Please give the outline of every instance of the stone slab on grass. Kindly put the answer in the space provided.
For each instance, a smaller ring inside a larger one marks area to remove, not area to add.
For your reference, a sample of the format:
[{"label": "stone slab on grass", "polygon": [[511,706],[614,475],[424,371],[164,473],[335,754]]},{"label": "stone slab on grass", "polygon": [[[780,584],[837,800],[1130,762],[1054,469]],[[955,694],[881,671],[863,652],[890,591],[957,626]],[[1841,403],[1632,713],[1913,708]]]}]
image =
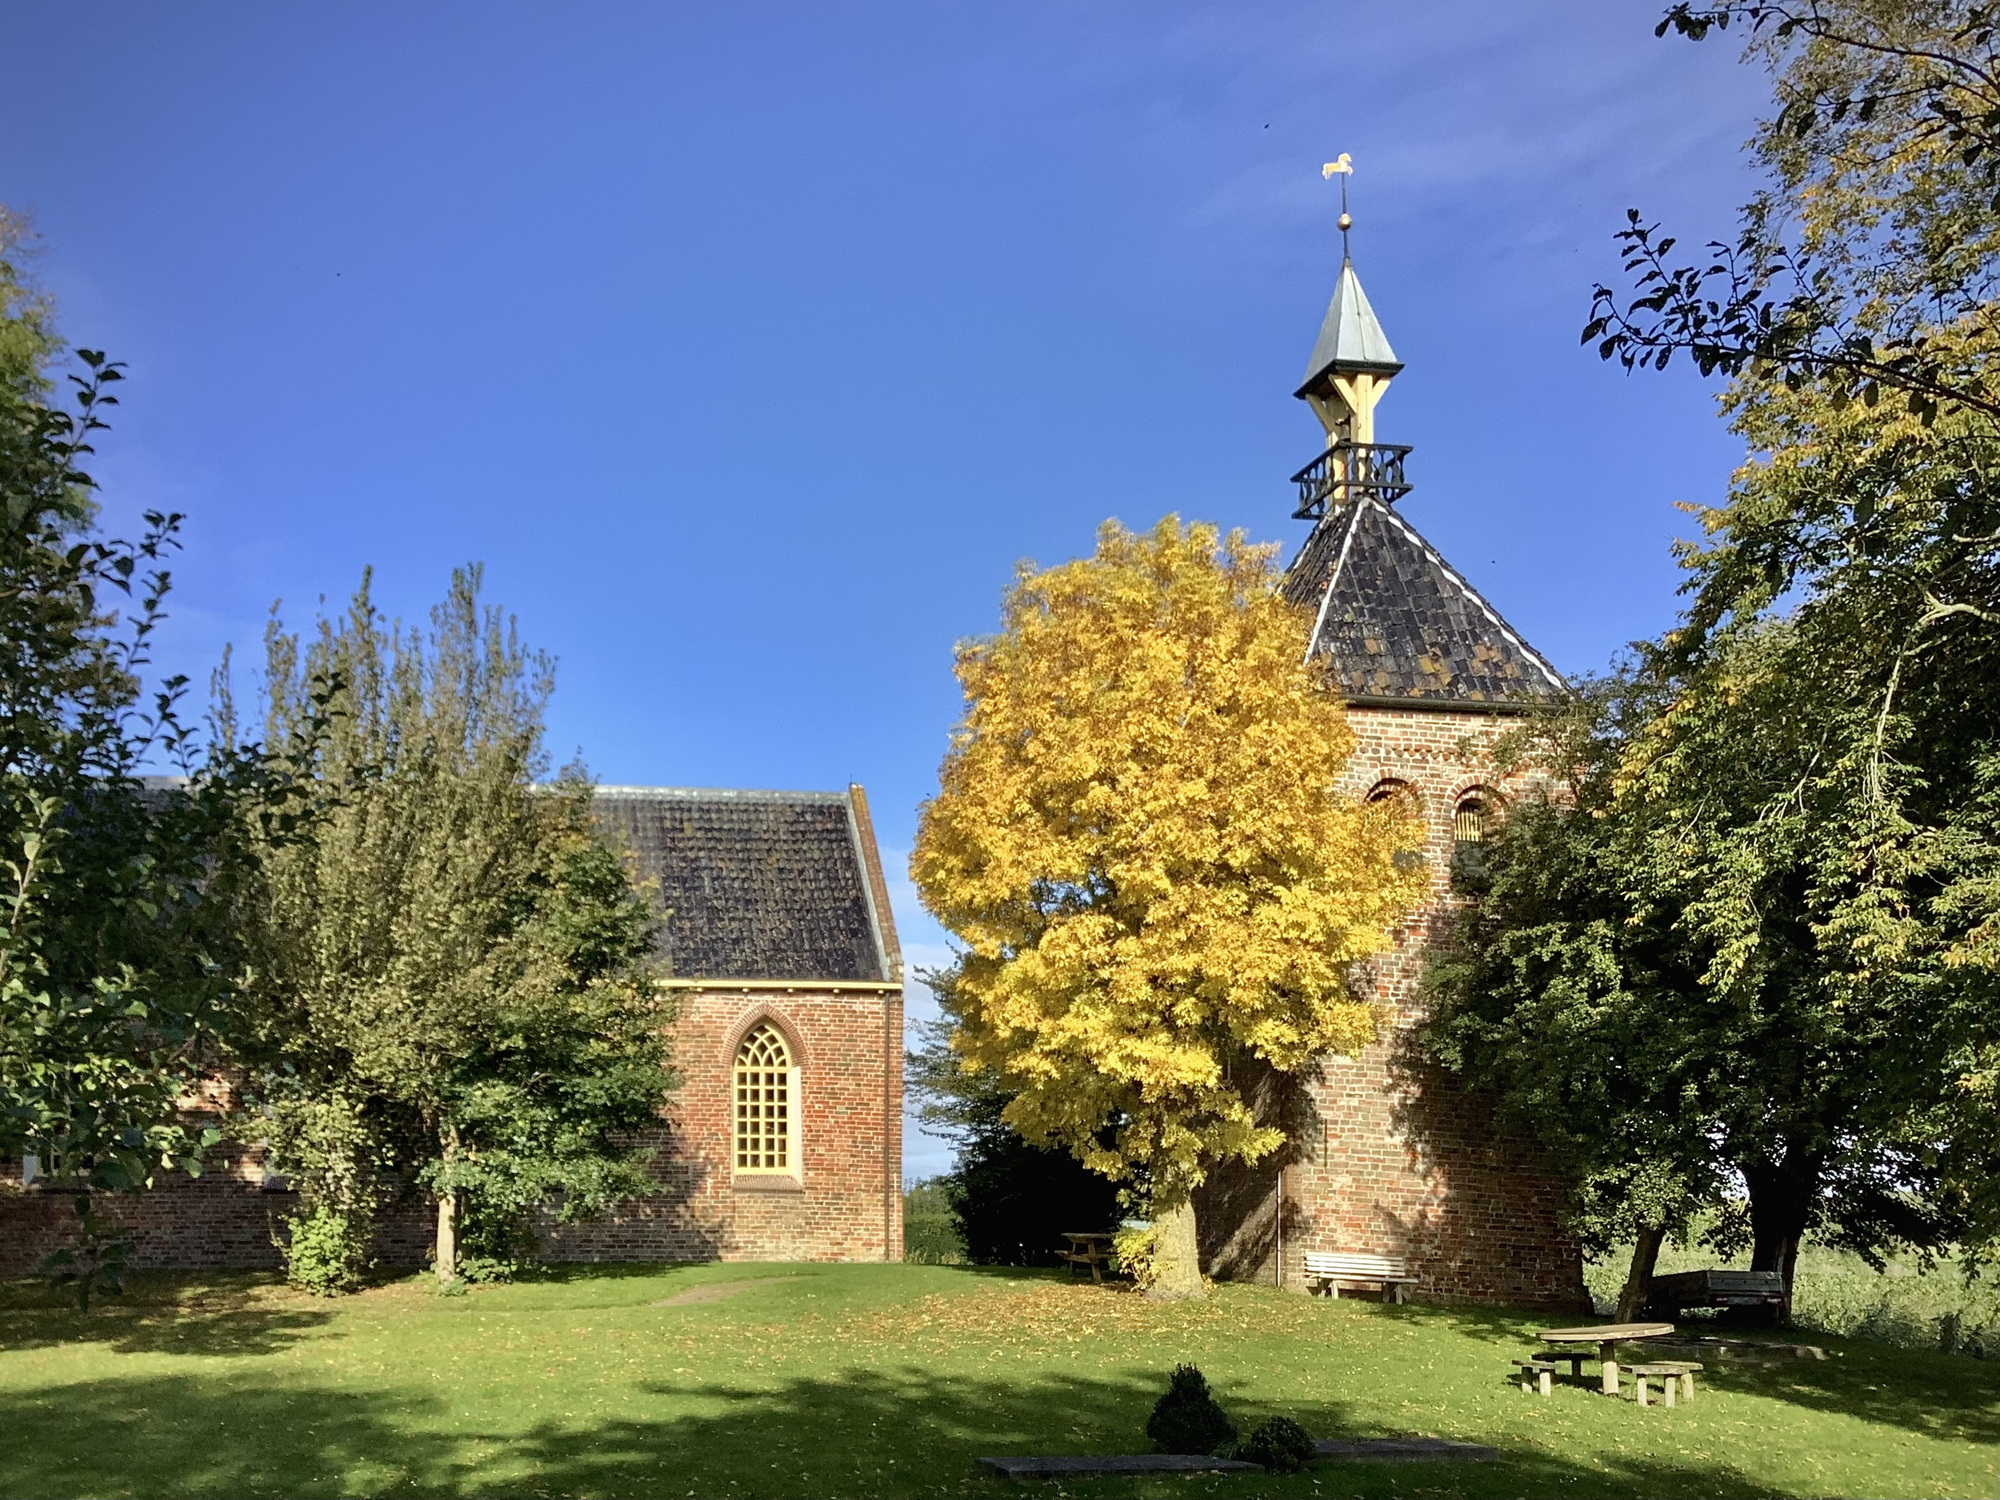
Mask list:
[{"label": "stone slab on grass", "polygon": [[1490,1446],[1435,1438],[1411,1437],[1405,1438],[1334,1439],[1320,1440],[1314,1445],[1320,1457],[1347,1460],[1383,1462],[1442,1461],[1489,1461],[1497,1458],[1497,1450]]},{"label": "stone slab on grass", "polygon": [[1201,1455],[1141,1454],[1101,1456],[1011,1456],[978,1458],[977,1463],[992,1472],[1011,1479],[1069,1476],[1242,1471],[1262,1472],[1261,1466],[1243,1461]]}]

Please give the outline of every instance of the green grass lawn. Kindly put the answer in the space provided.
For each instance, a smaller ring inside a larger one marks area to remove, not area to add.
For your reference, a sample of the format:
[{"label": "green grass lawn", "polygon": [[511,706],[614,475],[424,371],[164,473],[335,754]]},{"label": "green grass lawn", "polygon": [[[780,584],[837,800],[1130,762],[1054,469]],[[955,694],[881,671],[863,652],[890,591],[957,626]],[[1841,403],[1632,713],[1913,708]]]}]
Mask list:
[{"label": "green grass lawn", "polygon": [[1015,1493],[970,1468],[981,1453],[1144,1451],[1143,1423],[1172,1363],[1198,1362],[1239,1424],[1289,1413],[1318,1435],[1434,1434],[1498,1445],[1499,1463],[1319,1466],[1305,1475],[1111,1481],[1037,1489],[1050,1495],[1994,1496],[2000,1364],[1957,1356],[1836,1342],[1830,1361],[1712,1374],[1691,1407],[1647,1410],[1567,1384],[1545,1401],[1507,1383],[1507,1359],[1528,1346],[1537,1318],[1503,1312],[1316,1300],[1230,1285],[1203,1303],[1173,1306],[1045,1275],[917,1265],[713,1265],[681,1268],[599,1268],[443,1299],[407,1281],[327,1304],[251,1277],[150,1278],[122,1303],[84,1319],[34,1285],[0,1286],[0,1487],[5,1496],[904,1496]]}]

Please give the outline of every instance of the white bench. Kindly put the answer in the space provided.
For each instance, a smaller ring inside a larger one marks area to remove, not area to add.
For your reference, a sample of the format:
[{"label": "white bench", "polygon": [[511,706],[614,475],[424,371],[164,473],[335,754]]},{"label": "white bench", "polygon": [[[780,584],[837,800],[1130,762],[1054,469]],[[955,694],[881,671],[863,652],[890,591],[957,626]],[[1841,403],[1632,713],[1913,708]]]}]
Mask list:
[{"label": "white bench", "polygon": [[1404,1288],[1415,1283],[1417,1278],[1410,1274],[1407,1259],[1364,1253],[1335,1252],[1331,1253],[1307,1251],[1304,1255],[1305,1276],[1309,1291],[1323,1289],[1336,1300],[1343,1284],[1378,1285],[1387,1301],[1404,1302]]}]

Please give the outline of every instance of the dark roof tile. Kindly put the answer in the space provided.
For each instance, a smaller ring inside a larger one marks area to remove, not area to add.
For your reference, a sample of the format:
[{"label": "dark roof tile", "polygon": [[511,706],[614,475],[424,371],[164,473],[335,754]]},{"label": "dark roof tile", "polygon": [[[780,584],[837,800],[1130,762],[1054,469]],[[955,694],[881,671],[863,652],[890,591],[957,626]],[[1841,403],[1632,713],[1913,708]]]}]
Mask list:
[{"label": "dark roof tile", "polygon": [[1518,704],[1544,700],[1566,690],[1562,678],[1390,505],[1366,496],[1335,507],[1319,523],[1287,571],[1285,596],[1316,610],[1311,652],[1329,663],[1344,695],[1351,698]]},{"label": "dark roof tile", "polygon": [[598,822],[636,855],[640,877],[656,881],[665,915],[660,946],[674,977],[701,979],[788,979],[804,981],[887,981],[894,975],[878,931],[849,797],[840,793],[750,791],[681,788],[599,787],[593,805]]}]

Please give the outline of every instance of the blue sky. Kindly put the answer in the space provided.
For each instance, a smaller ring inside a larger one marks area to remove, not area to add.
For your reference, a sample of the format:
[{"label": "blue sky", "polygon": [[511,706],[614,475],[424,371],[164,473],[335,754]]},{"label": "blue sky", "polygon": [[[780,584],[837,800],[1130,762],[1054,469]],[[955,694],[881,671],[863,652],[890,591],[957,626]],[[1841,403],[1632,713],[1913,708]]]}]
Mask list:
[{"label": "blue sky", "polygon": [[[990,629],[1015,561],[1075,556],[1107,515],[1139,527],[1172,510],[1295,546],[1286,477],[1317,450],[1319,429],[1292,396],[1339,263],[1323,160],[1353,154],[1356,267],[1407,369],[1377,414],[1381,439],[1415,444],[1406,514],[1562,669],[1587,671],[1672,618],[1674,501],[1714,500],[1739,452],[1692,376],[1627,378],[1576,345],[1592,281],[1617,275],[1611,235],[1634,205],[1699,239],[1726,233],[1750,185],[1739,154],[1767,85],[1722,42],[1655,41],[1656,3],[1103,3],[759,5],[94,3],[20,0],[0,14],[0,200],[36,213],[69,338],[128,361],[132,380],[98,468],[114,526],[153,506],[190,516],[163,667],[202,679],[228,641],[252,650],[274,599],[296,620],[349,593],[367,564],[389,610],[419,614],[465,560],[561,664],[551,741],[612,783],[869,789],[889,864],[899,872],[957,707],[952,642]],[[920,962],[945,951],[902,881],[897,916]],[[909,1170],[940,1170],[946,1148],[912,1133]]]}]

